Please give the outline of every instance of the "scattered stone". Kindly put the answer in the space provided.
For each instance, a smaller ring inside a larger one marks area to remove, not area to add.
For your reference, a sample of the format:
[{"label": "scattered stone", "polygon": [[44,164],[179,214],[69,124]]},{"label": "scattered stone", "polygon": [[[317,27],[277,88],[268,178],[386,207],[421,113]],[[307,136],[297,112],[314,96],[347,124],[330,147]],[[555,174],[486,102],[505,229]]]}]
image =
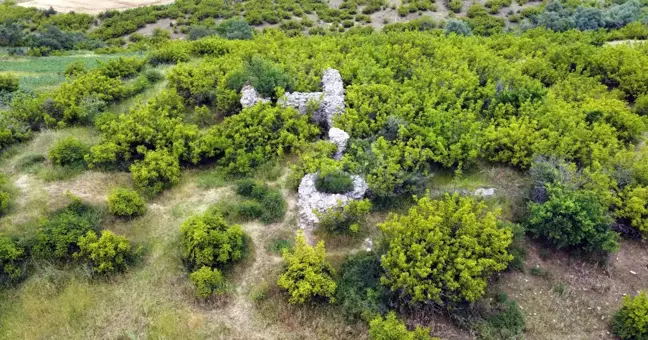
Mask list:
[{"label": "scattered stone", "polygon": [[328,134],[330,141],[337,145],[337,150],[334,156],[334,160],[340,160],[347,146],[347,142],[350,138],[349,134],[342,130],[334,127],[329,130]]},{"label": "scattered stone", "polygon": [[495,188],[477,188],[473,193],[474,196],[487,197],[491,197],[495,195]]},{"label": "scattered stone", "polygon": [[245,84],[241,91],[241,97],[240,102],[243,108],[249,107],[254,105],[258,103],[269,103],[271,99],[267,98],[263,98],[250,84]]},{"label": "scattered stone", "polygon": [[323,92],[313,92],[309,93],[301,92],[295,92],[293,93],[287,93],[279,100],[279,104],[283,107],[292,107],[298,109],[299,113],[303,114],[307,113],[308,105],[309,102],[312,101],[319,104],[317,111],[318,111],[324,96]]},{"label": "scattered stone", "polygon": [[364,241],[364,247],[365,247],[367,252],[370,252],[372,250],[373,246],[373,242],[370,238],[366,238]]},{"label": "scattered stone", "polygon": [[366,183],[360,176],[352,175],[353,185],[353,190],[347,193],[341,194],[330,194],[317,191],[315,183],[318,174],[308,174],[303,177],[299,186],[298,193],[299,221],[299,227],[304,230],[310,242],[311,239],[310,235],[317,224],[319,220],[314,211],[324,212],[336,206],[340,203],[345,204],[352,200],[362,199],[367,191],[368,187]]},{"label": "scattered stone", "polygon": [[632,275],[636,275],[638,274],[634,271],[630,271],[630,272]]}]

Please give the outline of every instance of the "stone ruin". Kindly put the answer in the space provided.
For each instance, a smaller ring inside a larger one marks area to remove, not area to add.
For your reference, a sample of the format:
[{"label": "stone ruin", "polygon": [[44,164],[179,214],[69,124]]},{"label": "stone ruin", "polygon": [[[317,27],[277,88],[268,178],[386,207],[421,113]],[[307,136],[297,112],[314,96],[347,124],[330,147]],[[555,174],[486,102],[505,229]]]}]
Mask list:
[{"label": "stone ruin", "polygon": [[[324,71],[322,78],[322,92],[300,92],[286,93],[277,103],[283,107],[292,107],[298,110],[301,115],[309,112],[309,105],[317,106],[312,112],[312,120],[328,128],[328,136],[331,142],[337,145],[337,150],[334,156],[334,160],[341,160],[347,144],[350,137],[348,133],[338,128],[332,127],[333,117],[344,113],[345,105],[344,83],[338,70],[329,68]],[[299,226],[303,229],[310,243],[314,242],[312,232],[319,221],[315,211],[324,212],[336,206],[340,203],[344,205],[352,200],[363,199],[368,187],[364,179],[356,175],[351,176],[353,181],[353,190],[343,194],[330,194],[317,191],[315,184],[318,173],[314,174],[308,174],[302,178],[298,191]],[[244,108],[260,103],[270,103],[270,98],[264,98],[250,85],[246,83],[241,92],[241,104]]]}]

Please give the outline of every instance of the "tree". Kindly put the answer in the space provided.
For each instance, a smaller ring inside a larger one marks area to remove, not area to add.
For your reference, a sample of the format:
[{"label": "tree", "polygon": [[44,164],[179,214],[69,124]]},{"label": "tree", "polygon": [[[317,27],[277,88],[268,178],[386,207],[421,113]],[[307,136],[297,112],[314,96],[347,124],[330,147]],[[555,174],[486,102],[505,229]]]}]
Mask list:
[{"label": "tree", "polygon": [[245,241],[243,231],[239,225],[228,225],[219,212],[210,210],[204,214],[192,217],[185,221],[181,227],[181,241],[184,257],[191,269],[199,268],[203,266],[213,267],[226,264],[240,260],[243,256],[245,252]]},{"label": "tree", "polygon": [[335,301],[334,295],[337,285],[333,279],[335,272],[331,265],[325,259],[325,249],[324,242],[320,241],[315,248],[307,244],[303,231],[300,230],[296,238],[295,248],[292,252],[284,248],[283,257],[283,265],[284,269],[278,281],[279,287],[287,290],[290,296],[289,303],[304,303],[314,298],[327,298],[331,303]]},{"label": "tree", "polygon": [[603,18],[603,14],[600,9],[591,7],[585,7],[579,6],[573,15],[574,19],[575,27],[580,30],[595,30],[601,28],[605,26],[605,22]]},{"label": "tree", "polygon": [[626,296],[623,299],[623,305],[621,309],[614,314],[612,321],[612,332],[617,336],[623,340],[640,340],[648,338],[648,294],[645,292],[641,292],[634,297]]},{"label": "tree", "polygon": [[135,254],[131,248],[130,242],[123,236],[119,236],[108,230],[102,230],[100,239],[94,231],[89,231],[85,236],[81,236],[78,241],[79,251],[73,255],[78,259],[86,259],[90,264],[94,273],[105,275],[125,271],[129,263],[133,261]]},{"label": "tree", "polygon": [[397,319],[396,315],[393,311],[388,313],[386,317],[379,316],[372,320],[369,325],[369,335],[371,340],[433,340],[438,338],[432,338],[429,334],[431,329],[418,327],[413,331],[409,331],[403,323]]},{"label": "tree", "polygon": [[470,197],[460,197],[456,194],[437,201],[426,197],[419,199],[416,206],[410,209],[407,215],[392,214],[379,227],[383,234],[388,250],[380,259],[385,272],[380,281],[393,291],[398,291],[402,297],[411,303],[431,301],[441,304],[456,301],[475,301],[484,294],[488,278],[492,273],[506,269],[509,261],[513,258],[507,250],[512,240],[512,231],[499,225],[497,220],[498,212],[488,211],[486,205]]},{"label": "tree", "polygon": [[582,249],[589,252],[610,252],[618,249],[618,235],[610,229],[611,220],[607,215],[607,208],[602,205],[594,192],[587,190],[573,190],[557,185],[547,184],[548,201],[541,203],[529,202],[529,211],[526,223],[526,228],[537,236],[545,238],[559,249],[565,248],[572,249]]}]

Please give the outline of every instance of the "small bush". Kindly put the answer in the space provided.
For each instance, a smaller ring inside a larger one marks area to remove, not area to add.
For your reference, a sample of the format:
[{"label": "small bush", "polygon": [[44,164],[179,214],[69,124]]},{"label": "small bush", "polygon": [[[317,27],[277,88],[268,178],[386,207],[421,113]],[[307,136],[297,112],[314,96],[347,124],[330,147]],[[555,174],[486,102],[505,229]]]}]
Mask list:
[{"label": "small bush", "polygon": [[236,208],[236,214],[240,219],[245,220],[253,220],[261,217],[264,213],[264,208],[259,202],[251,200],[246,200],[236,205],[235,210]]},{"label": "small bush", "polygon": [[506,294],[500,293],[495,296],[481,312],[481,317],[483,320],[477,327],[481,339],[515,339],[520,338],[524,330],[526,323],[524,315],[517,304],[514,300],[510,300]]},{"label": "small bush", "polygon": [[247,40],[252,39],[253,31],[252,27],[244,20],[238,19],[227,19],[222,22],[216,27],[216,31],[221,37],[232,40],[235,39],[243,40]]},{"label": "small bush", "polygon": [[240,260],[243,256],[245,251],[245,240],[243,231],[239,225],[228,225],[220,213],[214,210],[210,210],[204,214],[192,217],[183,223],[181,227],[181,242],[184,256],[188,264],[191,269],[199,268],[203,266],[214,267],[218,265],[222,265]]},{"label": "small bush", "polygon": [[369,338],[372,340],[431,340],[435,339],[429,335],[431,329],[427,328],[421,328],[417,326],[414,331],[409,331],[402,321],[398,320],[395,313],[393,311],[388,313],[386,317],[379,316],[372,320],[369,325]]},{"label": "small bush", "polygon": [[11,202],[11,196],[8,192],[2,191],[0,191],[0,216],[6,213],[9,209]]},{"label": "small bush", "polygon": [[135,162],[130,168],[134,183],[141,190],[149,195],[153,196],[178,183],[180,174],[179,159],[165,150],[158,151],[150,151],[146,153],[144,160]]},{"label": "small bush", "polygon": [[18,90],[19,88],[19,79],[15,76],[11,74],[0,74],[0,92],[14,92]]},{"label": "small bush", "polygon": [[319,223],[319,227],[329,232],[357,232],[360,228],[360,224],[364,222],[366,215],[370,212],[372,205],[368,199],[356,200],[351,201],[346,204],[339,203],[337,206],[330,209],[323,213],[316,213],[320,221]]},{"label": "small bush", "polygon": [[25,249],[19,245],[16,241],[10,238],[4,234],[0,233],[0,282],[10,282],[18,280],[24,273],[23,265],[25,257]]},{"label": "small bush", "polygon": [[79,237],[78,243],[79,251],[73,255],[77,259],[84,259],[88,261],[91,266],[94,273],[102,275],[125,271],[129,263],[133,261],[135,254],[131,248],[130,242],[123,236],[119,236],[108,230],[102,230],[100,239],[95,231],[90,231],[84,236]]},{"label": "small bush", "polygon": [[386,312],[388,305],[388,291],[380,283],[380,278],[382,274],[382,269],[380,265],[380,259],[376,254],[370,253],[364,253],[351,256],[343,263],[340,273],[336,295],[338,303],[342,306],[344,312],[348,319],[357,319],[361,318],[368,321],[372,319],[376,316]]},{"label": "small bush", "polygon": [[137,192],[124,188],[116,188],[108,197],[107,201],[108,203],[109,212],[114,215],[122,217],[133,217],[143,215],[146,210],[146,206],[144,200],[142,200]]},{"label": "small bush", "polygon": [[277,88],[282,88],[287,91],[292,91],[292,80],[284,70],[270,61],[255,56],[246,62],[243,69],[229,74],[227,80],[227,84],[228,88],[239,91],[248,81],[261,95],[267,97],[278,98],[275,92]]},{"label": "small bush", "polygon": [[[285,214],[286,210],[286,202],[280,190],[273,188],[271,188],[263,183],[252,180],[242,180],[237,185],[237,193],[242,196],[253,199],[255,201],[261,206],[262,211],[260,216],[258,216],[262,222],[267,224],[277,222],[281,220]],[[255,207],[249,206],[247,207],[251,209],[256,209]]]},{"label": "small bush", "polygon": [[73,254],[79,252],[79,247],[78,242],[80,237],[85,236],[88,232],[97,230],[101,221],[101,216],[98,210],[90,206],[85,204],[78,198],[72,196],[72,202],[66,207],[56,212],[52,217],[41,224],[36,233],[36,242],[34,248],[34,253],[39,257],[50,260],[66,260],[71,258]]},{"label": "small bush", "polygon": [[315,248],[308,245],[301,229],[296,238],[295,250],[291,251],[285,250],[283,253],[283,263],[284,269],[278,281],[278,286],[288,291],[290,296],[289,303],[304,303],[314,298],[323,298],[328,299],[331,303],[335,301],[334,295],[337,285],[333,279],[335,273],[333,268],[325,259],[325,251],[324,242],[320,241]]},{"label": "small bush", "polygon": [[641,292],[634,297],[626,296],[623,299],[623,305],[621,309],[614,314],[612,321],[612,332],[617,336],[623,340],[639,340],[648,338],[648,294],[645,292]]},{"label": "small bush", "polygon": [[472,31],[470,27],[466,22],[459,20],[450,20],[446,25],[444,32],[447,35],[451,33],[454,33],[458,35],[468,36],[472,35]]},{"label": "small bush", "polygon": [[164,79],[164,76],[160,71],[152,69],[151,69],[144,71],[144,76],[147,80],[149,83],[153,84]]},{"label": "small bush", "polygon": [[226,285],[225,280],[220,270],[211,268],[203,265],[199,270],[195,271],[190,274],[190,279],[193,283],[196,289],[196,295],[202,298],[207,298],[214,295],[220,295],[226,293]]},{"label": "small bush", "polygon": [[64,75],[72,77],[77,75],[82,74],[87,72],[87,69],[86,64],[80,61],[79,61],[72,63],[67,66],[65,72],[64,70]]},{"label": "small bush", "polygon": [[54,165],[65,166],[82,168],[86,166],[85,155],[89,153],[89,147],[84,144],[74,137],[68,137],[55,143],[53,148],[49,151],[49,158]]},{"label": "small bush", "polygon": [[339,171],[335,171],[322,175],[318,175],[315,182],[316,189],[321,192],[329,193],[334,194],[339,194],[348,192],[353,190],[353,181],[351,177],[347,174],[343,172]]}]

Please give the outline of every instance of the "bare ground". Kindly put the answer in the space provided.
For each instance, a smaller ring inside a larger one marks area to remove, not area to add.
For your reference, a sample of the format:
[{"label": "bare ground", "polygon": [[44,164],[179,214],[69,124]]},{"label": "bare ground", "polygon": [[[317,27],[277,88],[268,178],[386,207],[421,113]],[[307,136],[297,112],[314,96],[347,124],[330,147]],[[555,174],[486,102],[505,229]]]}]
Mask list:
[{"label": "bare ground", "polygon": [[57,12],[70,12],[72,11],[80,13],[97,14],[107,10],[124,10],[142,6],[161,5],[173,3],[173,0],[94,0],[90,1],[74,0],[33,0],[31,1],[22,2],[18,5],[25,7],[34,7],[42,9],[54,8]]}]

